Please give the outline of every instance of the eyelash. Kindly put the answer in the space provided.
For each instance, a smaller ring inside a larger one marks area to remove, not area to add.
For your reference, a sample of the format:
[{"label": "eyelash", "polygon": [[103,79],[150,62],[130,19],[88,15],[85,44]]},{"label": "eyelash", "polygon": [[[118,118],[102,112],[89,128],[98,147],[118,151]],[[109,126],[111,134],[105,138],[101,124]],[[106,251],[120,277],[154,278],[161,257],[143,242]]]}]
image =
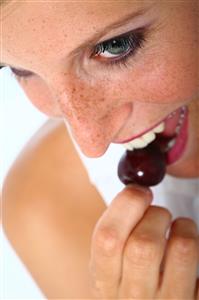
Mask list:
[{"label": "eyelash", "polygon": [[128,67],[127,63],[129,58],[135,55],[138,50],[138,49],[143,47],[146,40],[145,35],[145,33],[141,29],[136,32],[125,33],[125,34],[114,38],[103,42],[98,44],[95,48],[93,54],[92,52],[91,57],[99,56],[102,53],[108,50],[110,45],[115,41],[117,42],[119,41],[120,42],[122,46],[127,46],[128,50],[123,54],[119,56],[114,59],[106,59],[106,62],[100,62],[106,66],[108,66],[107,65],[112,67],[114,65],[121,67],[123,66]]},{"label": "eyelash", "polygon": [[29,71],[23,70],[19,70],[15,68],[11,67],[10,66],[11,73],[12,71],[11,75],[15,77],[15,78],[21,82],[21,81],[25,81],[26,82],[30,77],[34,76],[34,73],[33,73]]},{"label": "eyelash", "polygon": [[[146,42],[145,35],[145,34],[142,27],[135,32],[126,33],[124,34],[100,43],[96,45],[90,57],[92,58],[98,56],[102,53],[108,50],[111,43],[116,42],[120,42],[122,46],[126,46],[128,47],[128,51],[127,51],[123,54],[119,56],[114,59],[106,59],[106,62],[101,61],[101,64],[111,67],[113,66],[117,66],[121,67],[123,66],[128,67],[127,63],[129,58],[135,55],[138,50],[143,47],[145,40]],[[34,76],[34,73],[24,70],[19,70],[15,68],[10,67],[13,76],[20,81],[26,80],[31,77]]]}]

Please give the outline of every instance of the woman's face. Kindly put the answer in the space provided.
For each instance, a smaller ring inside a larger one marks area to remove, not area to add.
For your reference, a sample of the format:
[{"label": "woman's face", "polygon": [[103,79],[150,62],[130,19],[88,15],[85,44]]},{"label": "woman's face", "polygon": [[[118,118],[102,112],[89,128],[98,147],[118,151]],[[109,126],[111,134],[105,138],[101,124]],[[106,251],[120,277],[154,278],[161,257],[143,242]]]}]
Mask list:
[{"label": "woman's face", "polygon": [[[66,120],[71,129],[73,135],[85,155],[93,157],[101,156],[106,150],[110,143],[122,142],[142,132],[146,131],[165,118],[172,112],[184,105],[189,105],[189,139],[185,153],[179,160],[168,168],[169,173],[179,176],[197,176],[199,163],[199,122],[197,118],[199,111],[199,53],[198,49],[199,45],[199,13],[198,0],[180,1],[157,0],[143,1],[48,1],[36,2],[28,1],[12,1],[2,9],[2,63],[18,69],[18,75],[32,75],[19,80],[22,87],[29,98],[40,110],[51,116],[60,117]],[[124,34],[122,38],[103,43]]]}]

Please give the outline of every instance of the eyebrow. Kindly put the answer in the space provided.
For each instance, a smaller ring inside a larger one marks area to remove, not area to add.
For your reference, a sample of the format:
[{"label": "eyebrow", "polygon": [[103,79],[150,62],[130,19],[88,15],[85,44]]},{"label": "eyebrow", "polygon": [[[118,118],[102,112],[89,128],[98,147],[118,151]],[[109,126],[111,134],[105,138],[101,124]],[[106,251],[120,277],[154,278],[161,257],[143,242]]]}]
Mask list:
[{"label": "eyebrow", "polygon": [[[123,18],[112,23],[93,35],[93,36],[87,39],[77,47],[68,54],[68,57],[74,57],[80,52],[86,48],[92,47],[98,40],[112,30],[116,29],[129,23],[129,21],[142,15],[146,13],[152,7],[154,3],[152,1],[152,5],[146,7],[130,13],[128,14],[124,17]],[[4,67],[9,66],[3,62],[0,62],[0,69]],[[9,2],[12,0],[5,0]],[[23,70],[20,68],[19,68],[19,69]]]}]

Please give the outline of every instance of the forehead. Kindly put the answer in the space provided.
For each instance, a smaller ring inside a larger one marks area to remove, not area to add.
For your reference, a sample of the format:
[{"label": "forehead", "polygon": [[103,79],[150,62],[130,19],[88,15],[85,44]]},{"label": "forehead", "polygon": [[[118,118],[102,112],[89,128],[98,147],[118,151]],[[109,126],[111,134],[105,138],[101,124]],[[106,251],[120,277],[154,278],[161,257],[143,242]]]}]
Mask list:
[{"label": "forehead", "polygon": [[[55,53],[64,60],[67,55],[75,48],[94,34],[100,31],[108,25],[121,19],[130,13],[150,7],[152,3],[157,1],[134,1],[130,0],[114,1],[40,1],[35,2],[26,0],[27,1],[11,1],[9,5],[4,9],[1,16],[2,20],[3,48],[3,61],[15,60],[19,59],[25,65],[31,66],[31,57],[36,56],[39,61],[40,56],[43,60],[48,59],[51,53]],[[136,21],[139,22],[139,17]]]}]

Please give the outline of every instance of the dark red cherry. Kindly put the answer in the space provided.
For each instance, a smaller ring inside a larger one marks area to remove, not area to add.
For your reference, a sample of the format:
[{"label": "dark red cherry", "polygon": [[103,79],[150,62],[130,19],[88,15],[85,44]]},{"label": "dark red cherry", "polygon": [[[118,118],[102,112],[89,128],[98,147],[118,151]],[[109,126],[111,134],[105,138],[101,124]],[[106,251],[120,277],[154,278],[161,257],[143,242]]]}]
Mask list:
[{"label": "dark red cherry", "polygon": [[166,171],[166,159],[164,153],[160,149],[156,143],[150,143],[146,148],[140,149],[136,149],[132,151],[127,150],[121,158],[119,162],[118,169],[118,175],[121,181],[126,185],[132,183],[134,183],[145,186],[152,186],[156,185],[162,181],[165,175]]}]

